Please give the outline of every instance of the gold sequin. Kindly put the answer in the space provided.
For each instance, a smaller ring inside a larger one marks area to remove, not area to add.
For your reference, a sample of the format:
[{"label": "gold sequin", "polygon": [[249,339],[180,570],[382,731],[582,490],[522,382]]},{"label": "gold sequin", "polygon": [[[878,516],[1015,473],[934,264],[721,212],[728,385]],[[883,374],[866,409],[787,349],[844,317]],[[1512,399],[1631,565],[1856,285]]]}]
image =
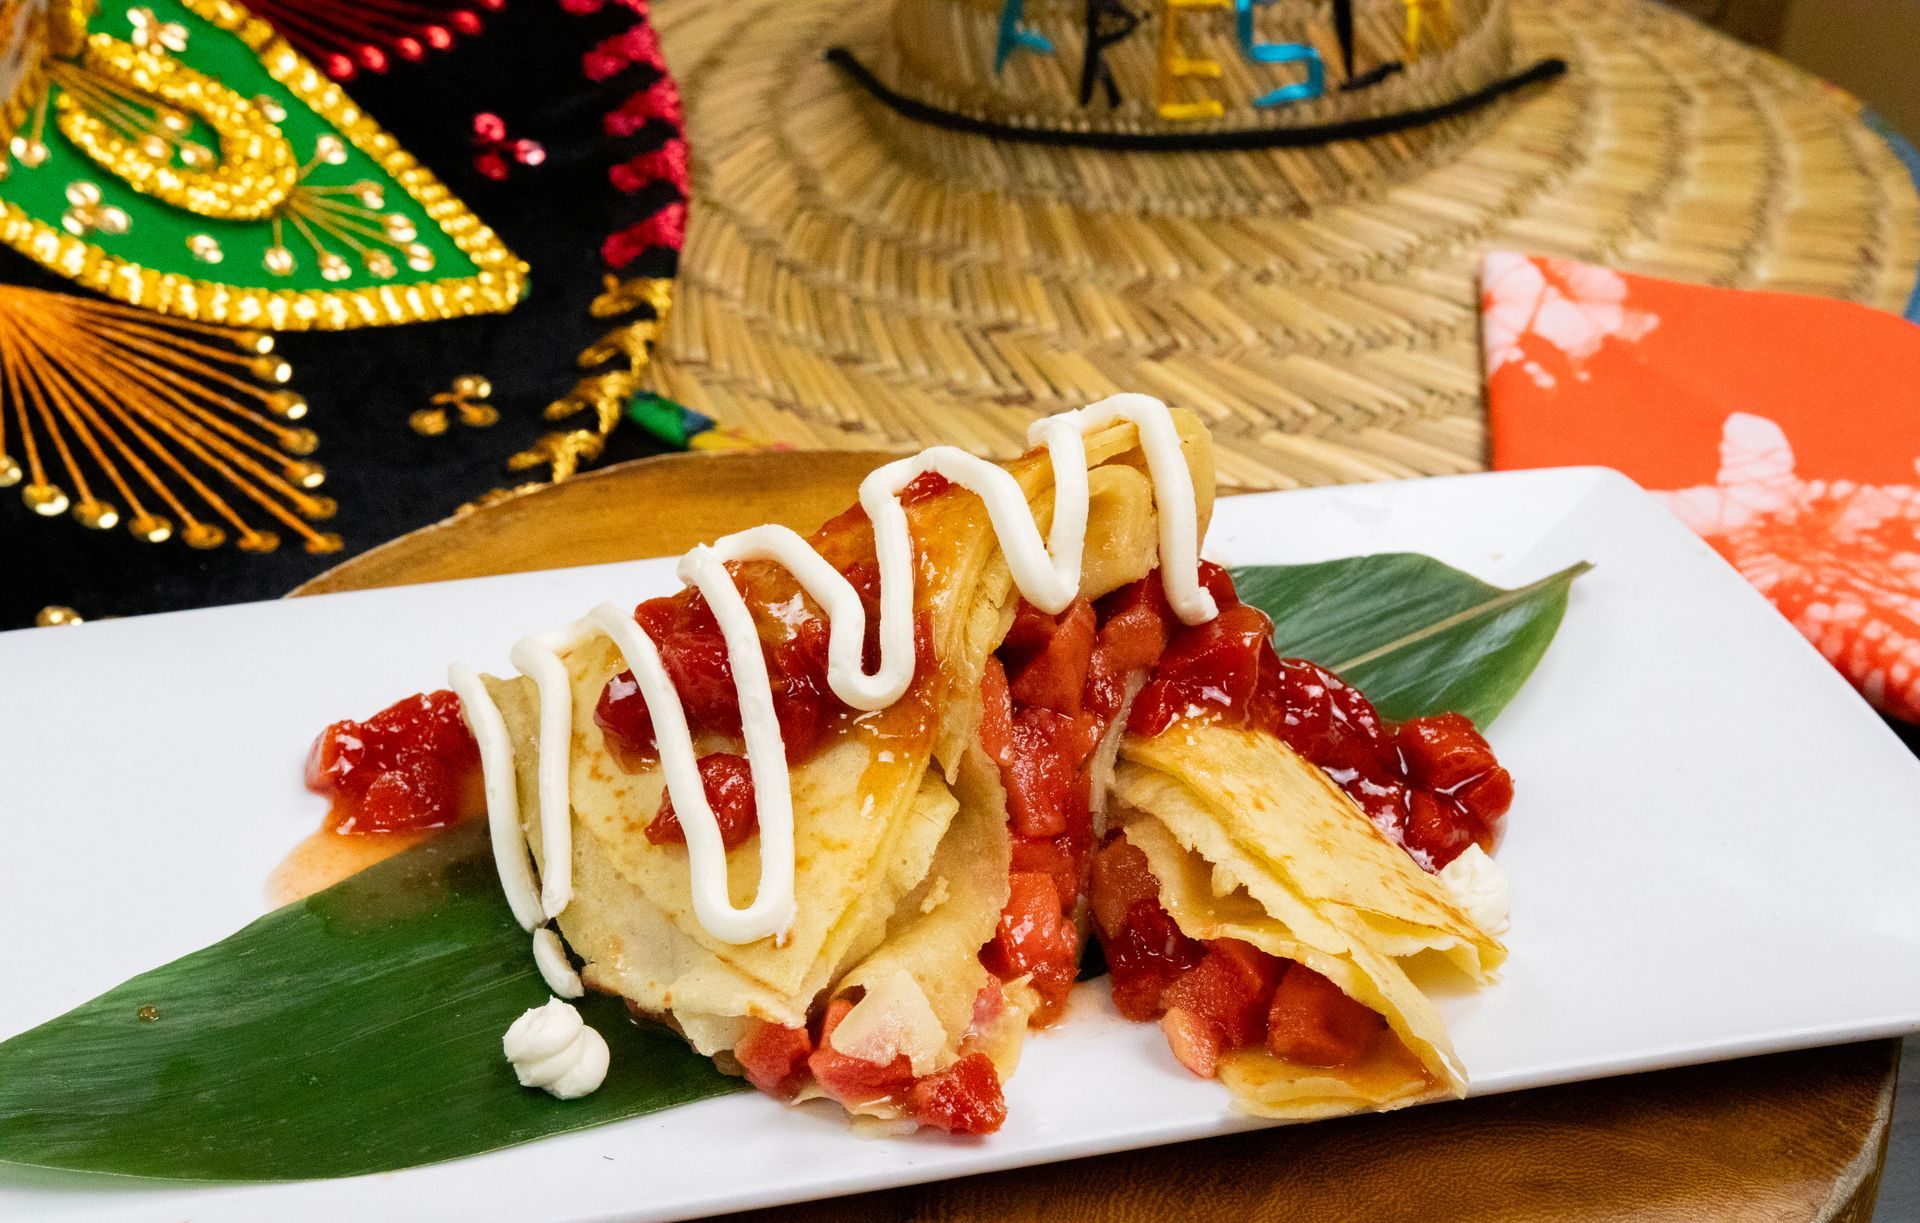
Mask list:
[{"label": "gold sequin", "polygon": [[69,206],[62,215],[62,226],[70,233],[83,236],[95,232],[116,236],[126,234],[130,228],[130,219],[125,211],[115,206],[103,205],[101,192],[96,184],[82,180],[68,185],[64,193]]},{"label": "gold sequin", "polygon": [[455,378],[447,391],[435,393],[430,399],[431,406],[414,412],[408,417],[410,427],[421,436],[436,437],[447,433],[453,420],[470,427],[488,428],[498,422],[499,414],[494,406],[486,402],[493,390],[490,380],[479,374],[465,374]]}]

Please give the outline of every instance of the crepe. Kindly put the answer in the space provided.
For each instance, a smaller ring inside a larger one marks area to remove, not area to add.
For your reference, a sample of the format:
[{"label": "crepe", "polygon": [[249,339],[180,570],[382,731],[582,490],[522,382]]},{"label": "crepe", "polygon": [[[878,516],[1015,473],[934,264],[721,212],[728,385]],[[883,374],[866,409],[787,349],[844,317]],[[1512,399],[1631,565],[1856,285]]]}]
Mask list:
[{"label": "crepe", "polygon": [[1503,945],[1456,906],[1438,880],[1422,870],[1321,771],[1271,734],[1203,718],[1182,719],[1157,736],[1128,735],[1123,742],[1110,811],[1130,842],[1144,853],[1159,883],[1161,903],[1183,933],[1198,940],[1237,939],[1281,959],[1305,965],[1385,1020],[1387,1030],[1354,1062],[1329,1068],[1286,1061],[1264,1047],[1244,1048],[1223,1056],[1217,1072],[1243,1110],[1273,1118],[1306,1119],[1371,1108],[1390,1108],[1463,1092],[1466,1078],[1437,1012],[1400,963],[1411,956],[1435,952],[1476,983],[1488,980],[1505,956]]},{"label": "crepe", "polygon": [[[685,846],[651,842],[645,831],[660,809],[666,783],[657,765],[623,758],[593,718],[607,680],[627,668],[616,646],[600,636],[561,655],[574,700],[569,765],[574,897],[556,919],[589,987],[622,996],[635,1011],[673,1025],[697,1049],[732,1070],[740,1044],[761,1025],[812,1031],[836,1052],[882,1065],[904,1057],[918,1079],[979,1051],[1010,1074],[1033,1002],[1022,982],[992,979],[979,960],[1009,896],[1008,800],[980,747],[983,678],[1020,600],[980,498],[957,486],[907,503],[915,556],[915,612],[927,625],[935,661],[894,705],[835,723],[824,746],[792,767],[797,915],[784,939],[733,944],[712,936],[694,916]],[[1120,423],[1087,436],[1090,505],[1080,593],[1091,599],[1149,574],[1158,563],[1158,519],[1134,425]],[[537,812],[538,694],[532,679],[486,679],[513,744],[521,828],[537,867],[547,868]],[[756,617],[820,612],[783,570],[754,561],[734,568]],[[841,570],[873,556],[871,526],[857,509],[828,522],[809,542]],[[1192,416],[1174,413],[1205,531],[1214,480],[1207,436]],[[1051,518],[1052,465],[1044,451],[1009,463],[1044,535]],[[757,834],[727,854],[729,889],[735,905],[751,901],[760,872]],[[821,1012],[832,999],[851,1003],[828,1036],[820,1037]],[[880,1116],[899,1115],[898,1100],[852,1101],[849,1108]],[[738,739],[696,737],[696,752],[741,751]]]}]

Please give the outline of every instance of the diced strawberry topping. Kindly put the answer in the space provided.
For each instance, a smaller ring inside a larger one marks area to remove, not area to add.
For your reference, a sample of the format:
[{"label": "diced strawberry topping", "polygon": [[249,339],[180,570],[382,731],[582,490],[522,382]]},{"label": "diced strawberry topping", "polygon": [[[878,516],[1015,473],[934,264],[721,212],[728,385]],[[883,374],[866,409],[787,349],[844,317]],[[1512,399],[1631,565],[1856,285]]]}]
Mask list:
[{"label": "diced strawberry topping", "polygon": [[807,1081],[809,1059],[814,1050],[810,1035],[805,1027],[790,1028],[754,1019],[733,1051],[749,1079],[757,1088],[777,1098],[792,1099]]},{"label": "diced strawberry topping", "polygon": [[1044,641],[1010,671],[1009,683],[1012,699],[1022,706],[1047,709],[1068,716],[1079,715],[1096,633],[1095,611],[1087,600],[1079,599],[1052,621]]},{"label": "diced strawberry topping", "polygon": [[1437,871],[1472,843],[1490,847],[1512,796],[1512,782],[1469,719],[1454,713],[1414,719],[1397,728],[1385,723],[1365,696],[1323,668],[1300,659],[1278,657],[1271,644],[1271,625],[1263,613],[1238,601],[1227,571],[1203,564],[1203,581],[1223,610],[1212,622],[1175,628],[1152,677],[1131,710],[1129,730],[1155,736],[1182,718],[1204,714],[1268,731],[1325,772],[1348,793],[1376,825],[1399,842],[1422,867]]},{"label": "diced strawberry topping", "polygon": [[622,671],[611,678],[603,689],[596,704],[594,720],[615,750],[629,757],[656,751],[655,734],[651,715],[637,681],[630,671]]},{"label": "diced strawberry topping", "polygon": [[1166,989],[1162,1000],[1169,1010],[1179,1009],[1196,1015],[1218,1027],[1222,1048],[1235,1049],[1258,1043],[1264,1033],[1267,1008],[1281,974],[1282,962],[1238,940],[1220,939],[1208,943],[1205,957]]},{"label": "diced strawberry topping", "polygon": [[1499,766],[1490,747],[1469,719],[1457,713],[1444,713],[1436,716],[1416,718],[1400,725],[1394,737],[1413,780],[1427,789],[1450,792]]},{"label": "diced strawberry topping", "polygon": [[1274,992],[1267,1020],[1267,1045],[1276,1056],[1302,1064],[1331,1067],[1350,1064],[1362,1057],[1385,1026],[1383,1017],[1342,992],[1331,980],[1301,964],[1293,963],[1286,970]]},{"label": "diced strawberry topping", "polygon": [[1218,610],[1224,610],[1242,605],[1229,570],[1213,562],[1202,560],[1198,563],[1198,578],[1200,583],[1214,598]]},{"label": "diced strawberry topping", "polygon": [[981,746],[988,757],[1002,770],[1006,769],[1012,760],[1014,743],[1011,702],[1007,678],[1003,665],[997,657],[988,657],[981,687],[983,711],[980,733]]},{"label": "diced strawberry topping", "polygon": [[1051,838],[1040,839],[1017,836],[1013,838],[1011,870],[1015,873],[1036,873],[1045,875],[1053,882],[1060,899],[1060,906],[1063,912],[1071,911],[1079,898],[1081,870],[1074,837],[1064,835]]},{"label": "diced strawberry topping", "polygon": [[1143,900],[1158,903],[1159,882],[1152,872],[1145,854],[1127,840],[1124,834],[1116,834],[1094,855],[1089,886],[1089,901],[1100,933],[1112,937],[1121,933],[1133,904]]},{"label": "diced strawberry topping", "polygon": [[[758,830],[754,788],[748,761],[738,754],[719,752],[700,757],[697,763],[704,793],[720,831],[723,844],[729,851],[743,843]],[[685,843],[685,832],[674,810],[671,793],[664,793],[657,815],[645,830],[648,840],[654,844]]]},{"label": "diced strawberry topping", "polygon": [[1214,619],[1176,633],[1149,684],[1133,708],[1128,727],[1136,734],[1156,735],[1195,708],[1211,706],[1245,710],[1251,703],[1263,655],[1272,655],[1270,620],[1256,609],[1242,605],[1225,608]]},{"label": "diced strawberry topping", "polygon": [[846,1055],[831,1045],[831,1035],[855,1004],[852,1000],[841,998],[830,1002],[824,1016],[820,1037],[807,1062],[814,1079],[827,1094],[847,1105],[853,1106],[896,1098],[911,1086],[914,1078],[908,1058],[901,1054],[885,1065]]},{"label": "diced strawberry topping", "polygon": [[1100,627],[1090,662],[1083,704],[1104,722],[1118,715],[1124,700],[1128,676],[1149,670],[1159,659],[1169,638],[1172,617],[1157,577],[1149,577],[1102,600],[1101,613],[1107,616]]},{"label": "diced strawberry topping", "polygon": [[1064,834],[1077,815],[1087,809],[1089,779],[1082,767],[1098,745],[1098,728],[1090,717],[1073,718],[1043,708],[1022,708],[1013,716],[1011,757],[1003,768],[1013,829],[1022,836],[1046,838]]},{"label": "diced strawberry topping", "polygon": [[1202,1016],[1182,1008],[1169,1008],[1160,1017],[1159,1024],[1177,1061],[1196,1075],[1207,1079],[1215,1076],[1220,1055],[1223,1050],[1223,1037],[1218,1027]]},{"label": "diced strawberry topping", "polygon": [[964,1056],[948,1067],[914,1082],[908,1095],[908,1107],[913,1118],[920,1123],[957,1134],[986,1134],[998,1131],[1006,1118],[1006,1108],[1001,1082],[992,1061],[983,1053],[973,1052]]},{"label": "diced strawberry topping", "polygon": [[1064,915],[1058,891],[1049,875],[1032,872],[1014,872],[1010,877],[1010,896],[999,920],[994,939],[981,951],[981,960],[1003,982],[1031,973],[1031,985],[1043,1000],[1035,1021],[1045,1023],[1057,1016],[1074,983],[1078,967],[1079,940],[1071,920]]},{"label": "diced strawberry topping", "polygon": [[1000,979],[989,974],[988,981],[976,994],[972,1016],[968,1032],[969,1037],[977,1036],[988,1032],[1000,1019],[1005,1012],[1007,1003],[1004,985]]},{"label": "diced strawberry topping", "polygon": [[1130,1020],[1149,1020],[1162,1013],[1164,992],[1179,978],[1203,959],[1205,945],[1184,935],[1154,897],[1134,901],[1128,909],[1119,934],[1102,939],[1117,1009]]},{"label": "diced strawberry topping", "polygon": [[[634,618],[655,644],[693,733],[741,737],[741,715],[726,643],[713,614],[696,589],[641,603]],[[831,626],[825,617],[803,613],[762,617],[761,638],[775,710],[790,765],[806,760],[824,743],[836,721],[847,713],[826,681]],[[651,714],[632,672],[621,671],[606,684],[595,707],[595,719],[616,752],[633,768],[649,763],[658,746]],[[868,667],[878,664],[878,568],[870,559],[851,563],[846,573],[868,605]],[[923,611],[915,616],[915,645],[920,668],[932,662],[932,618]],[[765,593],[750,598],[750,606],[789,605]],[[757,589],[751,579],[742,579],[747,593]]]},{"label": "diced strawberry topping", "polygon": [[375,833],[419,830],[450,824],[485,809],[477,746],[462,718],[459,700],[450,690],[405,697],[364,722],[342,721],[331,724],[314,740],[305,768],[307,787],[330,798],[329,827],[341,833]]}]

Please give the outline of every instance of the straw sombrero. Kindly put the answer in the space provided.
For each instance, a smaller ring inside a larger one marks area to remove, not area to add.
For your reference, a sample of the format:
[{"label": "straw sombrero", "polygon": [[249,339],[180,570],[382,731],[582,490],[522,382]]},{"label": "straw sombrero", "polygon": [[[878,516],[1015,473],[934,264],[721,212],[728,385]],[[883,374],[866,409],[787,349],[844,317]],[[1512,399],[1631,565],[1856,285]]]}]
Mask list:
[{"label": "straw sombrero", "polygon": [[1808,292],[1906,310],[1920,264],[1920,198],[1895,144],[1848,95],[1646,0],[853,0],[675,0],[655,10],[667,58],[681,82],[694,161],[691,217],[675,309],[655,362],[661,392],[726,424],[794,445],[880,447],[945,440],[1002,454],[1022,448],[1028,420],[1124,389],[1153,392],[1212,418],[1224,480],[1251,488],[1458,471],[1484,466],[1476,270],[1485,249],[1516,246],[1680,279]]}]

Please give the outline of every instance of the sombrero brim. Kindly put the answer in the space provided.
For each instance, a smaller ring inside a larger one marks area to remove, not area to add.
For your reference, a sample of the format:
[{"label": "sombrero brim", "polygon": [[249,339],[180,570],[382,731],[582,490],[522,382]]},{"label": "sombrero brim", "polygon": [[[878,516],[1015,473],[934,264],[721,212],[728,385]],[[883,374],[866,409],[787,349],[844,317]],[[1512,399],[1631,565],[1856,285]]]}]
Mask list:
[{"label": "sombrero brim", "polygon": [[693,197],[676,304],[654,364],[661,392],[724,423],[784,443],[872,448],[949,441],[1001,455],[1021,449],[1028,420],[1123,390],[1144,390],[1203,413],[1214,426],[1223,481],[1246,488],[1468,471],[1485,465],[1475,270],[1482,251],[1508,246],[1687,280],[1800,291],[1904,310],[1920,270],[1920,194],[1906,168],[1848,95],[1646,0],[1514,0],[1516,62],[1566,58],[1567,76],[1426,130],[1301,148],[1166,154],[1023,146],[920,124],[880,104],[822,59],[828,45],[874,37],[887,11],[870,0],[683,0],[656,13],[666,55],[682,85],[694,162]]}]

